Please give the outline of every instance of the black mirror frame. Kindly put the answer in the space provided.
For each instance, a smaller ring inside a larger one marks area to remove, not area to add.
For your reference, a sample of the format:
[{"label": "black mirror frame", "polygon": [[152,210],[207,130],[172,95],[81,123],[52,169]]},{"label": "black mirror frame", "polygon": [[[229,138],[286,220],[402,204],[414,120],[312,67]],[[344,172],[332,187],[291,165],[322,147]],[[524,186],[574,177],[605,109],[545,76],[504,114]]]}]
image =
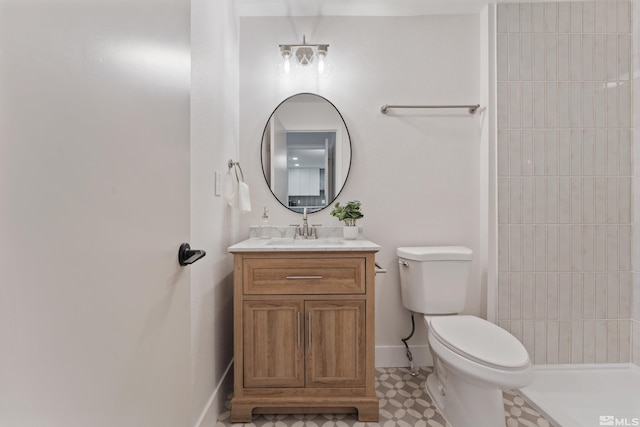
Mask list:
[{"label": "black mirror frame", "polygon": [[308,213],[320,212],[330,206],[332,206],[336,199],[339,197],[347,183],[351,170],[353,155],[353,147],[350,134],[345,120],[341,113],[333,103],[323,96],[309,92],[302,92],[291,95],[279,103],[269,116],[267,120],[262,134],[260,154],[261,160],[261,166],[265,183],[273,196],[280,204],[292,212],[297,213],[294,209],[282,202],[273,192],[266,174],[263,154],[264,150],[265,134],[269,126],[271,119],[280,106],[295,96],[304,95],[312,95],[320,98],[332,106],[342,121],[346,131],[349,144],[349,166],[345,177],[341,187],[332,200],[327,202],[325,206],[316,210],[310,210]]}]

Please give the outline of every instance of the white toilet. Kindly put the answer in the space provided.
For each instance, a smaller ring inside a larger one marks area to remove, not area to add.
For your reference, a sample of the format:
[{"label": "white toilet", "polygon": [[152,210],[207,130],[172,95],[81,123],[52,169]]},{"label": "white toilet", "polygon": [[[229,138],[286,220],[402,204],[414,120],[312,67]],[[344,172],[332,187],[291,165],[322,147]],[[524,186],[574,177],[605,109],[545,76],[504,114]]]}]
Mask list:
[{"label": "white toilet", "polygon": [[423,314],[428,332],[428,340],[434,359],[434,372],[427,377],[426,390],[451,427],[505,427],[505,419],[502,390],[524,387],[533,381],[533,368],[526,349],[514,336],[501,328],[481,318],[467,315],[457,315],[464,309],[470,268],[473,252],[469,248],[457,246],[436,247],[401,247],[397,249],[399,261],[402,303],[410,312]]}]

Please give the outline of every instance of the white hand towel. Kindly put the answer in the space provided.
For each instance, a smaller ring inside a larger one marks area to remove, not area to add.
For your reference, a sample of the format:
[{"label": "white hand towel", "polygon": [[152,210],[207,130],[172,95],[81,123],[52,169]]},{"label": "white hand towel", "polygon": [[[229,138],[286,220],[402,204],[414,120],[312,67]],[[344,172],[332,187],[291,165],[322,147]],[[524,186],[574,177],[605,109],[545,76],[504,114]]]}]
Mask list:
[{"label": "white hand towel", "polygon": [[244,182],[239,182],[237,192],[237,206],[241,211],[245,211],[247,212],[251,211],[251,207],[249,189],[248,185]]},{"label": "white hand towel", "polygon": [[250,195],[248,185],[239,179],[236,172],[235,177],[230,170],[225,177],[224,188],[224,195],[225,199],[230,206],[244,212],[248,212],[251,211]]}]

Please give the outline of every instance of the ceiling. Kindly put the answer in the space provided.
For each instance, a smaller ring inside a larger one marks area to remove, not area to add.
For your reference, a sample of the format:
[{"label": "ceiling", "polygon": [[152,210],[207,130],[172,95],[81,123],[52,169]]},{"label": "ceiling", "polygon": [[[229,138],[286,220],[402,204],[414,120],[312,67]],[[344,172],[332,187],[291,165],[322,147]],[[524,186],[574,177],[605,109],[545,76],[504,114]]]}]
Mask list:
[{"label": "ceiling", "polygon": [[479,13],[488,3],[505,2],[542,2],[547,0],[415,0],[234,0],[237,16],[407,16],[452,13]]}]

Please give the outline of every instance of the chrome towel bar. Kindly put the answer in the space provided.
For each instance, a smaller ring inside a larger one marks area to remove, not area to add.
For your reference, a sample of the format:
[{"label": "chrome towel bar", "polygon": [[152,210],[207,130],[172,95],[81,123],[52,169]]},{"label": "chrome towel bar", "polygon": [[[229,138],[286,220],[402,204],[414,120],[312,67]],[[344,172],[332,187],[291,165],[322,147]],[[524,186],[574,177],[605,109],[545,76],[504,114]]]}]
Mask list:
[{"label": "chrome towel bar", "polygon": [[386,115],[389,109],[408,108],[417,108],[438,109],[461,108],[466,108],[470,114],[475,114],[480,107],[479,103],[474,105],[383,105],[381,108],[381,112]]}]

